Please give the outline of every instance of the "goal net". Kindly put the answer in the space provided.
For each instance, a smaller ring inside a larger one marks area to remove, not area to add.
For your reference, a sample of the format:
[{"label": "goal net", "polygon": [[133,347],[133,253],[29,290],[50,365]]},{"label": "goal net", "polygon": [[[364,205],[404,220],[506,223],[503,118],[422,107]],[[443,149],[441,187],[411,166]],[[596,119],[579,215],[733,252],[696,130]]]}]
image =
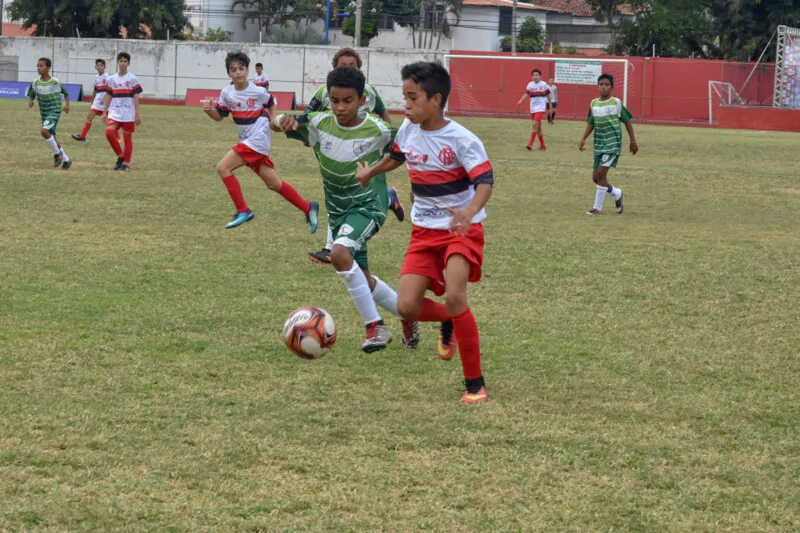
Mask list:
[{"label": "goal net", "polygon": [[521,116],[529,113],[529,104],[525,100],[517,109],[517,104],[531,79],[532,69],[539,69],[545,82],[553,79],[558,91],[558,117],[583,118],[587,115],[591,100],[598,97],[597,80],[601,73],[611,74],[614,78],[614,95],[628,104],[629,89],[633,86],[634,69],[628,60],[620,59],[530,56],[457,55],[449,54],[445,56],[445,65],[451,74],[452,88],[447,107],[449,112],[455,114],[486,116]]},{"label": "goal net", "polygon": [[709,81],[709,123],[714,125],[718,114],[718,108],[722,106],[745,106],[747,103],[732,84],[728,82],[716,81]]},{"label": "goal net", "polygon": [[800,29],[784,26],[779,26],[776,56],[773,107],[783,108],[800,109]]}]

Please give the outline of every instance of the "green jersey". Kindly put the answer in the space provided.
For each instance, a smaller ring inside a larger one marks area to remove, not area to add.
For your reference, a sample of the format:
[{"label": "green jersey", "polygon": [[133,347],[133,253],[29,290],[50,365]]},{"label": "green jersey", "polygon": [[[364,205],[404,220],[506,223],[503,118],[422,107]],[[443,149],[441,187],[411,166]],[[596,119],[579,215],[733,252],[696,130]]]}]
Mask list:
[{"label": "green jersey", "polygon": [[27,97],[34,100],[38,99],[41,117],[43,122],[57,122],[60,117],[62,110],[62,95],[68,95],[67,91],[57,78],[51,77],[48,81],[43,81],[39,78],[34,80],[31,84],[27,92]]},{"label": "green jersey", "polygon": [[632,118],[631,114],[618,98],[612,97],[604,101],[597,99],[592,101],[587,121],[590,125],[594,125],[594,150],[596,154],[620,155],[622,151],[622,130],[620,122],[627,124]]},{"label": "green jersey", "polygon": [[386,175],[376,176],[367,187],[362,188],[361,184],[355,177],[358,162],[366,162],[374,167],[388,150],[396,133],[396,129],[374,115],[364,114],[362,123],[353,127],[343,127],[339,125],[335,116],[330,110],[297,117],[301,123],[292,138],[299,138],[314,149],[322,178],[330,226],[336,228],[343,223],[348,214],[359,212],[382,225],[386,217],[385,201],[380,201],[387,196]]},{"label": "green jersey", "polygon": [[[364,92],[366,96],[365,103],[360,109],[362,112],[373,113],[380,116],[386,111],[385,107],[380,96],[375,88],[371,84],[366,84]],[[329,110],[330,106],[329,96],[327,86],[322,86],[316,92],[306,109],[306,113]]]}]

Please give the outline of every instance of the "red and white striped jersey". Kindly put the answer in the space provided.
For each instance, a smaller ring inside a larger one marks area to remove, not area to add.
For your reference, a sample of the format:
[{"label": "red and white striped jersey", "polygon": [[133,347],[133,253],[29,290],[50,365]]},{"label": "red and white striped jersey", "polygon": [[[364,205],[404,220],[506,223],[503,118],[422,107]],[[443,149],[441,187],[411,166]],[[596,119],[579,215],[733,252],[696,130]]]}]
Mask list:
[{"label": "red and white striped jersey", "polygon": [[256,86],[263,87],[268,90],[269,86],[269,80],[266,74],[258,74],[254,77],[252,81]]},{"label": "red and white striped jersey", "polygon": [[[406,119],[398,130],[389,155],[397,161],[406,161],[413,192],[415,196],[411,214],[412,223],[417,226],[433,229],[448,229],[453,218],[447,207],[457,210],[465,208],[471,203],[475,195],[474,188],[479,184],[494,184],[493,171],[483,144],[477,136],[456,122],[450,121],[441,130],[427,131]],[[473,218],[472,223],[479,223],[486,218],[485,210],[481,209]]]},{"label": "red and white striped jersey", "polygon": [[91,107],[93,109],[100,110],[104,110],[103,102],[105,95],[108,90],[107,80],[110,77],[108,73],[104,72],[103,74],[98,74],[95,79],[94,86],[95,95]]},{"label": "red and white striped jersey", "polygon": [[135,122],[135,110],[133,96],[142,93],[142,88],[133,73],[128,72],[124,76],[120,76],[118,73],[108,77],[107,82],[108,91],[113,96],[108,111],[108,118],[120,122]]},{"label": "red and white striped jersey", "polygon": [[547,108],[547,97],[550,93],[549,85],[543,81],[536,82],[530,81],[526,88],[526,92],[530,98],[530,113],[545,112]]},{"label": "red and white striped jersey", "polygon": [[233,121],[237,125],[240,142],[248,146],[252,149],[264,155],[269,155],[271,144],[271,134],[267,109],[274,104],[274,97],[262,87],[258,87],[251,82],[244,90],[237,91],[234,85],[229,85],[222,89],[216,108],[222,117],[232,115]]}]

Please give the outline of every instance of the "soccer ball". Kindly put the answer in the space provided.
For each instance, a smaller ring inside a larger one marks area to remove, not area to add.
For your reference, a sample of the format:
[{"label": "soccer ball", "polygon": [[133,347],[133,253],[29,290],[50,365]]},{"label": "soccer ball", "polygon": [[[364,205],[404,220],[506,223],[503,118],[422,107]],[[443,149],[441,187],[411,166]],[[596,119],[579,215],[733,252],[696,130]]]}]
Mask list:
[{"label": "soccer ball", "polygon": [[328,353],[333,346],[337,336],[337,331],[335,323],[331,315],[323,309],[312,306],[305,306],[296,309],[291,313],[284,324],[283,333],[284,342],[290,351],[301,358],[310,359],[316,359]]}]

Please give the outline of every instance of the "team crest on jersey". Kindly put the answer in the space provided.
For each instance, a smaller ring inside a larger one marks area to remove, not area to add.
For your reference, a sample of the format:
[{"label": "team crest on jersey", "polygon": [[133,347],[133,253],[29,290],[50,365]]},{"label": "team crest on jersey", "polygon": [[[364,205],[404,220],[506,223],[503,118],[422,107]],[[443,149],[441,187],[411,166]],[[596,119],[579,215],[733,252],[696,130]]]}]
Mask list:
[{"label": "team crest on jersey", "polygon": [[352,233],[354,229],[353,227],[348,224],[344,224],[339,228],[338,233],[337,231],[338,236],[346,236]]},{"label": "team crest on jersey", "polygon": [[128,87],[130,87],[130,82],[126,80],[125,82],[125,86]]},{"label": "team crest on jersey", "polygon": [[443,165],[447,167],[452,165],[455,161],[456,157],[455,152],[449,147],[445,147],[441,149],[438,155],[438,158]]},{"label": "team crest on jersey", "polygon": [[428,159],[428,154],[421,155],[423,154],[415,154],[410,150],[405,153],[406,160],[411,162],[418,163],[427,163]]},{"label": "team crest on jersey", "polygon": [[357,141],[353,143],[353,150],[356,157],[361,157],[368,152],[370,146],[370,142],[361,141]]},{"label": "team crest on jersey", "polygon": [[256,99],[253,97],[249,97],[246,102],[246,106],[249,108],[254,108],[256,105]]}]

